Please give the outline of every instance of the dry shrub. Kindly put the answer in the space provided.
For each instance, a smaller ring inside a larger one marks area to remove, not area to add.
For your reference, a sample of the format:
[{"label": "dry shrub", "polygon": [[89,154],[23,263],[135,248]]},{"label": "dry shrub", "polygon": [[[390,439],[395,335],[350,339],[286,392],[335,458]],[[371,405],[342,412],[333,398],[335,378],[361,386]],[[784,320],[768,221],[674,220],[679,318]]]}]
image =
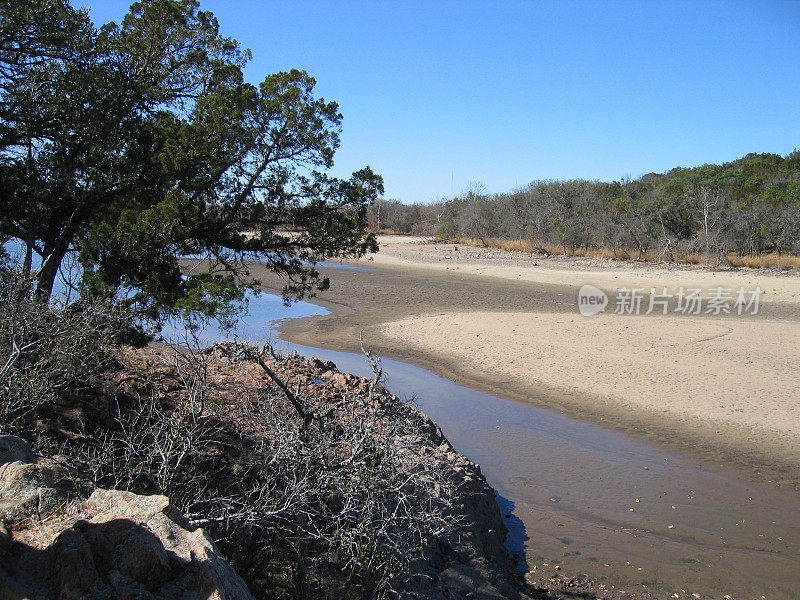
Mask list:
[{"label": "dry shrub", "polygon": [[[480,248],[491,248],[513,252],[534,253],[546,256],[565,255],[562,247],[546,243],[539,245],[534,245],[530,240],[509,240],[494,238],[477,239],[473,238],[458,238],[459,243]],[[747,255],[739,255],[731,253],[727,255],[728,264],[735,267],[760,268],[787,268],[800,269],[800,256],[783,254]],[[567,255],[577,257],[593,257],[602,259],[633,260],[648,262],[654,262],[658,260],[657,254],[649,250],[642,255],[638,250],[627,248],[619,248],[613,249],[605,247],[587,249],[582,246],[573,248],[567,247]],[[675,262],[693,265],[700,265],[704,262],[700,254],[693,252],[675,252]]]},{"label": "dry shrub", "polygon": [[607,258],[621,260],[631,260],[633,257],[638,256],[639,252],[626,248],[617,248],[612,251],[605,249],[600,250],[601,258]]},{"label": "dry shrub", "polygon": [[589,254],[594,257],[597,258],[609,260],[631,260],[639,256],[639,252],[628,248],[616,248],[612,249],[604,247],[598,249],[590,250]]},{"label": "dry shrub", "polygon": [[122,312],[100,300],[82,299],[67,306],[54,301],[47,301],[36,296],[32,279],[14,270],[3,270],[0,274],[0,433],[13,433],[26,437],[33,436],[32,426],[43,407],[90,388],[94,379],[115,359],[116,350],[113,335],[125,321]]},{"label": "dry shrub", "polygon": [[681,263],[688,264],[697,265],[701,263],[701,258],[699,254],[693,253],[688,253],[684,254],[676,254],[676,261]]},{"label": "dry shrub", "polygon": [[619,258],[617,250],[613,249],[602,248],[592,252],[592,255],[597,258],[608,259],[615,259]]},{"label": "dry shrub", "polygon": [[730,265],[734,267],[759,268],[785,268],[800,269],[800,256],[783,254],[779,255],[774,253],[762,255],[741,255],[730,253],[727,256],[727,260]]},{"label": "dry shrub", "polygon": [[[183,347],[162,351],[152,368],[133,367],[117,372],[128,353],[116,353],[114,310],[98,301],[81,300],[68,306],[54,306],[35,297],[31,280],[3,270],[0,291],[0,432],[20,434],[33,442],[37,451],[59,456],[59,463],[73,474],[76,492],[94,487],[124,489],[142,494],[166,494],[194,525],[205,527],[257,597],[280,599],[377,598],[390,588],[392,579],[438,537],[448,535],[460,522],[452,505],[460,485],[452,453],[438,452],[427,443],[420,415],[382,388],[379,361],[372,360],[376,378],[321,386],[314,378],[321,376],[303,359],[264,356],[265,349],[248,349],[240,343],[224,354]],[[252,385],[230,388],[232,372],[249,368]],[[275,368],[273,383],[265,382],[258,365]],[[211,384],[208,365],[216,365],[220,378]],[[294,377],[291,390],[275,372]]]},{"label": "dry shrub", "polygon": [[472,246],[481,248],[482,247],[491,247],[488,240],[484,240],[472,238],[461,237],[456,239],[455,241],[460,244]]},{"label": "dry shrub", "polygon": [[536,246],[535,252],[539,254],[546,256],[556,255],[563,254],[563,249],[560,247],[548,243],[544,243]]},{"label": "dry shrub", "polygon": [[[225,343],[206,351],[178,348],[160,353],[169,370],[159,378],[173,381],[176,390],[166,397],[160,395],[158,380],[129,397],[117,399],[113,426],[87,431],[80,445],[65,445],[61,454],[72,457],[75,468],[91,477],[94,485],[165,494],[187,515],[191,525],[206,528],[257,597],[280,599],[377,598],[391,587],[391,579],[420,554],[433,538],[444,536],[459,524],[451,509],[458,485],[450,459],[421,447],[418,414],[383,389],[378,361],[375,380],[352,381],[348,386],[323,384],[305,358],[275,356],[270,349]],[[230,388],[230,370],[249,385]],[[223,376],[213,384],[209,382],[209,368]]]},{"label": "dry shrub", "polygon": [[480,239],[463,237],[456,240],[458,243],[480,248],[490,248],[512,252],[533,253],[545,255],[563,254],[563,250],[557,246],[545,243],[541,245],[535,245],[531,240],[521,239],[510,240],[495,238],[488,238]]}]

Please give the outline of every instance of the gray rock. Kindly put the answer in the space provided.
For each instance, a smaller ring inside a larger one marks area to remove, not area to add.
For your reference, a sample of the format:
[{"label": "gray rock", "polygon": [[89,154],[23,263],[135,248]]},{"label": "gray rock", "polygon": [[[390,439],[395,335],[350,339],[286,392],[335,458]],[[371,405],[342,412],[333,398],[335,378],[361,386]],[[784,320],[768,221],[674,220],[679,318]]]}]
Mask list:
[{"label": "gray rock", "polygon": [[426,416],[415,409],[404,405],[406,412],[415,422],[417,451],[429,453],[448,469],[458,484],[457,496],[453,498],[452,514],[460,519],[461,525],[447,536],[441,538],[393,582],[399,600],[423,599],[428,600],[445,600],[470,597],[482,600],[528,600],[534,592],[517,570],[515,561],[509,556],[504,544],[507,531],[493,490],[487,482],[478,465],[457,453],[436,424]]},{"label": "gray rock", "polygon": [[40,519],[50,514],[60,502],[60,498],[54,488],[54,475],[52,470],[38,465],[18,461],[0,465],[0,520],[14,524],[30,519]]},{"label": "gray rock", "polygon": [[336,365],[331,361],[324,360],[314,357],[312,357],[309,361],[312,367],[313,367],[321,373],[332,371],[336,370]]},{"label": "gray rock", "polygon": [[503,594],[496,589],[487,581],[485,577],[467,565],[459,564],[450,567],[441,572],[440,576],[441,582],[450,590],[462,594],[466,597],[482,600],[507,600],[507,596]]},{"label": "gray rock", "polygon": [[13,462],[20,461],[26,463],[34,463],[34,457],[29,445],[24,439],[11,435],[0,436],[0,465]]}]

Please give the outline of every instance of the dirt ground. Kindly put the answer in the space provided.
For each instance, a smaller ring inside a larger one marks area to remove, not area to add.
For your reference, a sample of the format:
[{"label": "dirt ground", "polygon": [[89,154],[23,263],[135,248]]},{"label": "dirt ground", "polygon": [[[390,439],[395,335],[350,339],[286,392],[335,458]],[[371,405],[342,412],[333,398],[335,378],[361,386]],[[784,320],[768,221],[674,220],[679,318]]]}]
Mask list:
[{"label": "dirt ground", "polygon": [[[800,276],[795,273],[653,265],[593,259],[542,257],[448,244],[435,244],[421,238],[384,236],[380,253],[355,263],[364,269],[327,269],[332,287],[314,300],[334,311],[328,317],[291,320],[284,325],[285,337],[308,346],[357,351],[359,331],[373,351],[423,366],[451,380],[501,396],[542,405],[717,458],[774,469],[793,479],[800,478],[800,395],[794,368],[800,359]],[[677,292],[681,287],[708,290],[719,287],[763,290],[757,314],[683,315],[674,312],[674,299],[668,315],[612,315],[614,289],[628,286]],[[613,301],[604,314],[584,318],[578,313],[577,290],[586,283],[605,289]],[[277,289],[278,281],[264,273],[266,288]],[[620,284],[608,285],[617,276]]]},{"label": "dirt ground", "polygon": [[[623,464],[590,475],[565,459],[571,451],[538,447],[528,458],[515,450],[514,435],[503,441],[509,469],[498,470],[532,543],[526,550],[532,580],[556,590],[588,578],[586,591],[601,597],[660,598],[730,596],[776,599],[795,598],[800,585],[796,572],[796,491],[800,482],[800,396],[795,371],[800,353],[800,276],[794,272],[725,270],[519,254],[389,236],[377,256],[326,269],[332,287],[312,300],[331,309],[331,315],[285,321],[281,337],[308,346],[358,352],[360,331],[368,347],[379,354],[419,365],[462,385],[513,400],[531,403],[656,442],[693,462],[693,468],[654,466],[644,472],[634,456],[629,477]],[[681,288],[762,289],[758,314],[679,315],[674,297],[665,315],[614,315],[614,295],[621,287],[654,288],[675,294]],[[585,318],[578,310],[578,290],[587,283],[603,289],[611,299],[605,313]],[[565,498],[550,501],[541,470],[556,469],[553,482],[565,485]],[[682,518],[677,528],[654,533],[653,522],[676,517],[676,505]],[[262,272],[265,289],[278,291],[281,282]],[[773,553],[759,550],[767,537],[777,545]],[[655,488],[642,485],[666,468]]]}]

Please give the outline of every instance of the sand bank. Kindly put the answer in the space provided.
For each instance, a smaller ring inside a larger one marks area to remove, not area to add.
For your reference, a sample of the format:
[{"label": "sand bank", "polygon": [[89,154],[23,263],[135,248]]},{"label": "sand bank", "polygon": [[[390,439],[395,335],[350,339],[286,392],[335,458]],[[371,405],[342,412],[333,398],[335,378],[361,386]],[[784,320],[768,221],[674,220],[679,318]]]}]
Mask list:
[{"label": "sand bank", "polygon": [[[716,271],[694,267],[629,263],[595,259],[545,258],[488,249],[428,243],[424,239],[390,236],[381,240],[381,250],[368,264],[379,268],[371,272],[329,271],[333,286],[319,297],[334,313],[328,317],[288,322],[284,332],[291,340],[313,346],[358,351],[358,333],[362,330],[370,348],[379,354],[412,362],[465,385],[511,399],[527,401],[703,453],[714,458],[770,467],[800,482],[800,392],[795,371],[800,361],[800,316],[800,278],[797,273],[748,270]],[[759,286],[766,292],[759,315],[695,316],[625,316],[610,314],[581,317],[576,304],[578,288],[587,282],[609,288],[631,285],[633,279],[639,282],[632,287],[697,287],[707,290],[717,287]]]},{"label": "sand bank", "polygon": [[[530,402],[688,451],[689,469],[655,461],[645,470],[641,450],[618,457],[622,461],[605,466],[592,462],[609,448],[595,447],[575,465],[570,437],[531,449],[515,427],[541,427],[539,421],[513,420],[493,411],[489,430],[470,431],[479,454],[492,438],[504,446],[488,464],[532,539],[526,555],[540,577],[549,578],[555,563],[572,573],[584,573],[643,590],[646,597],[662,598],[693,591],[710,598],[738,591],[744,597],[797,598],[795,490],[800,482],[799,392],[792,366],[799,364],[800,278],[796,273],[726,271],[577,259],[533,257],[490,250],[429,244],[420,239],[393,238],[368,265],[380,267],[372,271],[328,270],[333,286],[318,297],[333,313],[328,316],[287,321],[282,330],[287,338],[306,345],[357,351],[360,330],[372,352],[421,365],[448,379],[505,398]],[[633,317],[614,315],[580,317],[576,301],[578,288],[587,282],[604,287],[761,287],[767,294],[759,315]],[[472,424],[469,406],[444,407]],[[701,486],[696,475],[718,477],[720,485]],[[732,469],[730,463],[755,467],[747,470]],[[697,454],[713,461],[693,461]],[[552,481],[543,471],[554,470]],[[664,481],[651,479],[660,472]]]},{"label": "sand bank", "polygon": [[539,383],[576,394],[576,398],[599,395],[633,410],[645,409],[680,418],[695,418],[742,426],[779,435],[800,436],[800,383],[795,366],[800,365],[800,323],[758,321],[600,315],[588,318],[571,314],[470,312],[408,317],[383,326],[384,334],[427,353],[446,353],[491,376],[511,379],[520,384]]},{"label": "sand bank", "polygon": [[605,289],[622,288],[665,288],[675,290],[681,287],[707,289],[722,287],[734,290],[741,288],[763,290],[764,302],[800,303],[800,276],[794,271],[782,272],[770,270],[719,268],[663,263],[657,264],[578,257],[544,257],[515,252],[461,245],[437,243],[423,237],[380,236],[381,252],[361,260],[376,266],[415,267],[423,266],[428,269],[449,271],[528,282],[577,286],[592,284]]}]

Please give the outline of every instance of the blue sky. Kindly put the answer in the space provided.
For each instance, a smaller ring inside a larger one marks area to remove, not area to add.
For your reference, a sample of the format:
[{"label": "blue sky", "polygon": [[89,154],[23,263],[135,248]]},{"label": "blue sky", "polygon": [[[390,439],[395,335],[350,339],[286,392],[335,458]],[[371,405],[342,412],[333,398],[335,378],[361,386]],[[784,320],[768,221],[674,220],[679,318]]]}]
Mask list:
[{"label": "blue sky", "polygon": [[[343,177],[367,164],[385,177],[386,198],[425,202],[463,191],[472,182],[481,182],[489,192],[505,192],[534,180],[577,178],[614,180],[686,166],[729,161],[751,152],[789,153],[800,146],[800,4],[797,0],[701,1],[457,1],[357,2],[233,0],[201,0],[201,8],[215,12],[225,35],[233,37],[254,53],[245,75],[255,84],[270,72],[303,68],[317,79],[317,95],[337,101],[344,116],[342,139],[333,173]],[[87,6],[95,22],[119,21],[130,3],[111,0],[73,0],[74,6]]]}]

